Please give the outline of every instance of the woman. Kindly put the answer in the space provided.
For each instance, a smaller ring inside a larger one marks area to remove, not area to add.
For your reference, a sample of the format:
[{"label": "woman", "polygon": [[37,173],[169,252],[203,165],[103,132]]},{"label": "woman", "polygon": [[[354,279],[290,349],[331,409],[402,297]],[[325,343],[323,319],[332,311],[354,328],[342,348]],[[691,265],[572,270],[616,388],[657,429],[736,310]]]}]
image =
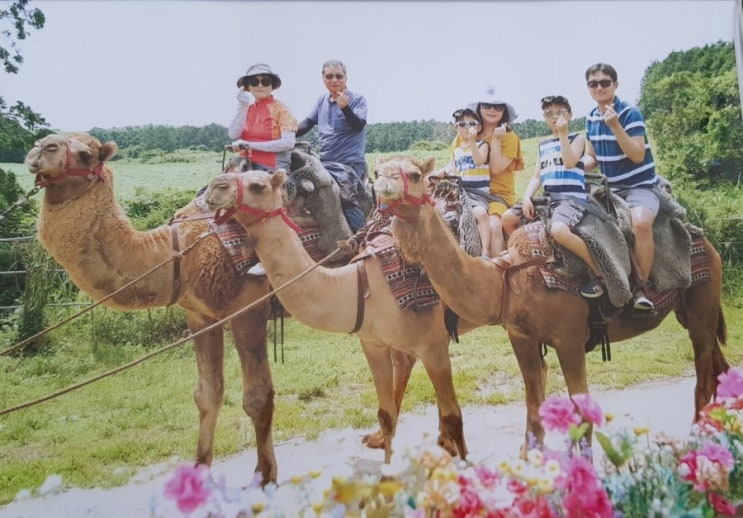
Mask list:
[{"label": "woman", "polygon": [[[297,127],[297,121],[287,106],[273,97],[273,92],[279,88],[282,84],[278,75],[274,73],[268,65],[260,63],[250,67],[244,76],[238,79],[237,84],[239,91],[237,97],[239,103],[237,112],[228,130],[229,137],[233,140],[232,147],[235,152],[240,151],[240,155],[249,159],[253,169],[271,171],[281,168],[290,171],[290,153],[294,146]],[[251,105],[251,95],[254,101]]]},{"label": "woman", "polygon": [[524,170],[524,164],[519,137],[515,133],[510,124],[518,117],[512,105],[496,97],[493,88],[489,87],[482,98],[470,106],[482,120],[482,128],[476,139],[490,143],[489,169],[490,173],[490,199],[488,210],[491,229],[490,250],[485,252],[492,258],[497,257],[506,247],[502,223],[502,214],[516,202],[515,183],[515,171]]}]

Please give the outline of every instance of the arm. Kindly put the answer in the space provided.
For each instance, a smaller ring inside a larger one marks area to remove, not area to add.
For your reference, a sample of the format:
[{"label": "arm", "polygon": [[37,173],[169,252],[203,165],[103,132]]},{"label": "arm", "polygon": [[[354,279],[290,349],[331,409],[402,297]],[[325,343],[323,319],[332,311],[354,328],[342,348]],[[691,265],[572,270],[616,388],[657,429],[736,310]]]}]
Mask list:
[{"label": "arm", "polygon": [[591,142],[586,139],[585,144],[584,169],[585,172],[588,172],[594,169],[597,165],[596,154]]},{"label": "arm", "polygon": [[581,135],[577,135],[570,143],[568,136],[568,122],[561,117],[558,121],[556,126],[561,147],[561,151],[564,167],[568,169],[574,168],[585,151],[585,138]]},{"label": "arm", "polygon": [[233,142],[232,146],[247,145],[251,148],[259,151],[272,152],[276,153],[293,149],[295,142],[295,132],[284,132],[282,131],[280,139],[262,142],[258,142],[246,141],[241,139]]},{"label": "arm", "polygon": [[533,219],[535,216],[535,212],[532,198],[537,192],[541,186],[541,165],[539,157],[537,157],[534,173],[525,191],[522,203],[522,208],[524,216],[528,219]]},{"label": "arm", "polygon": [[487,142],[480,142],[479,146],[476,140],[477,136],[476,128],[470,127],[468,133],[468,139],[475,166],[480,166],[488,163],[489,158],[490,148]]},{"label": "arm", "polygon": [[244,90],[240,90],[237,95],[238,103],[238,109],[228,129],[228,135],[231,140],[239,139],[243,129],[246,120],[247,112],[250,102],[250,96],[248,92]]},{"label": "arm", "polygon": [[299,123],[297,132],[295,136],[300,137],[307,133],[316,125],[315,122],[308,118],[307,118]]},{"label": "arm", "polygon": [[354,95],[353,102],[353,106],[351,106],[351,99],[348,94],[347,90],[342,91],[336,99],[338,106],[341,110],[347,123],[348,123],[352,130],[358,133],[362,131],[366,124],[366,102],[364,97]]},{"label": "arm", "polygon": [[489,170],[492,177],[502,173],[508,169],[514,159],[506,156],[502,155],[501,150],[502,140],[506,134],[506,130],[505,125],[502,125],[497,128],[494,131],[490,153]]},{"label": "arm", "polygon": [[349,106],[347,106],[341,110],[346,120],[351,128],[357,133],[362,131],[366,124],[365,120],[359,118],[352,110]]}]

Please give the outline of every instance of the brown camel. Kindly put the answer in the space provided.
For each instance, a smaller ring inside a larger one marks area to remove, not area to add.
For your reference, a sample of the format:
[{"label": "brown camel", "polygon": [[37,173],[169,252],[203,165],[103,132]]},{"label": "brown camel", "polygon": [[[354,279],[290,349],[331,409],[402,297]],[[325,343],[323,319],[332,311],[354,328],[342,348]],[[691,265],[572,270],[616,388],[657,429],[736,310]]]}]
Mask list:
[{"label": "brown camel", "polygon": [[[579,296],[560,290],[546,288],[536,267],[525,264],[530,258],[527,238],[523,229],[517,230],[509,240],[509,251],[515,266],[505,271],[492,262],[469,256],[463,252],[427,196],[427,176],[433,171],[435,160],[420,161],[410,157],[394,157],[377,164],[375,190],[381,204],[394,212],[393,233],[407,259],[422,262],[442,300],[461,316],[478,324],[501,324],[507,331],[524,379],[527,411],[526,440],[532,433],[538,442],[543,440],[544,431],[538,416],[538,409],[545,397],[546,364],[540,354],[540,343],[548,344],[555,349],[570,394],[588,393],[584,344],[589,336],[587,303]],[[719,255],[710,243],[705,241],[711,263],[711,281],[693,285],[680,295],[675,305],[660,311],[652,318],[613,318],[608,327],[609,340],[616,342],[636,336],[657,327],[672,308],[679,322],[687,329],[693,345],[696,375],[694,420],[700,410],[715,394],[719,375],[729,368],[720,348],[727,336],[720,301],[722,282],[722,264]]]},{"label": "brown camel", "polygon": [[[115,197],[113,184],[114,173],[106,161],[118,150],[114,142],[102,144],[86,133],[65,135],[54,134],[37,141],[24,162],[31,173],[37,175],[37,183],[46,188],[38,222],[38,235],[43,246],[66,270],[77,287],[98,301],[157,265],[166,262],[178,250],[192,245],[207,230],[208,220],[192,221],[162,226],[147,232],[135,231]],[[269,284],[265,277],[239,275],[225,249],[212,234],[200,241],[176,263],[170,262],[105,302],[107,306],[121,310],[135,310],[179,304],[185,311],[191,332],[197,332],[245,307],[269,292]],[[257,446],[257,471],[262,473],[264,483],[277,480],[277,469],[272,434],[274,391],[266,345],[266,324],[270,307],[264,303],[231,319],[230,326],[241,362],[243,379],[243,407],[253,423]],[[223,359],[224,349],[222,328],[218,327],[194,338],[198,375],[194,397],[199,413],[200,424],[196,456],[196,463],[211,465],[216,424],[224,393]]]},{"label": "brown camel", "polygon": [[[385,279],[379,259],[373,255],[361,261],[368,278],[368,297],[360,299],[359,263],[354,263],[335,268],[319,266],[276,293],[293,317],[311,327],[329,332],[348,333],[356,330],[369,365],[379,400],[378,416],[385,449],[385,462],[389,462],[392,454],[391,442],[395,434],[400,405],[392,391],[392,367],[389,348],[420,357],[435,389],[439,413],[439,443],[445,446],[452,442],[463,459],[467,453],[464,436],[461,411],[454,390],[448,346],[450,339],[444,323],[444,309],[441,304],[422,311],[404,311],[400,309]],[[250,171],[239,174],[224,174],[214,178],[205,194],[205,199],[211,209],[229,211],[238,222],[245,227],[273,286],[282,286],[316,265],[302,245],[295,231],[290,228],[282,206],[281,187],[285,180],[285,171],[279,170],[272,174],[261,171]],[[463,331],[476,327],[464,322]]]}]

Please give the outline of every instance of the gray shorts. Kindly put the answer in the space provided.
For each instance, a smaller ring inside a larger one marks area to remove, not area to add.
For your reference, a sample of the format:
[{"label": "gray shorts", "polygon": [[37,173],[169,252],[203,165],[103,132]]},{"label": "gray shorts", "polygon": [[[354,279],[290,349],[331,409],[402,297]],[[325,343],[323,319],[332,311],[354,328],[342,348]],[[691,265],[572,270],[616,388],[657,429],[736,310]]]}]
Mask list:
[{"label": "gray shorts", "polygon": [[628,204],[630,208],[638,206],[647,208],[651,211],[654,217],[657,216],[659,209],[659,199],[652,189],[646,188],[631,188],[617,191],[616,194],[624,199]]},{"label": "gray shorts", "polygon": [[552,223],[559,222],[566,224],[572,231],[585,215],[585,207],[579,202],[561,201],[552,204],[552,216],[551,214]]}]

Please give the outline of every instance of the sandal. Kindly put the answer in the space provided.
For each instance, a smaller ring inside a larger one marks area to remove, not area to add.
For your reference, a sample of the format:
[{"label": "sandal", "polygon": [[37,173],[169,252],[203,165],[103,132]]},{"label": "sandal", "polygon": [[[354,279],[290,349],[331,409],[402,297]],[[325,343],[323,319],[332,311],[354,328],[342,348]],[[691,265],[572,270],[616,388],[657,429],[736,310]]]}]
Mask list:
[{"label": "sandal", "polygon": [[636,294],[634,303],[633,307],[637,310],[644,311],[651,311],[655,309],[653,302],[649,299],[641,292]]}]

